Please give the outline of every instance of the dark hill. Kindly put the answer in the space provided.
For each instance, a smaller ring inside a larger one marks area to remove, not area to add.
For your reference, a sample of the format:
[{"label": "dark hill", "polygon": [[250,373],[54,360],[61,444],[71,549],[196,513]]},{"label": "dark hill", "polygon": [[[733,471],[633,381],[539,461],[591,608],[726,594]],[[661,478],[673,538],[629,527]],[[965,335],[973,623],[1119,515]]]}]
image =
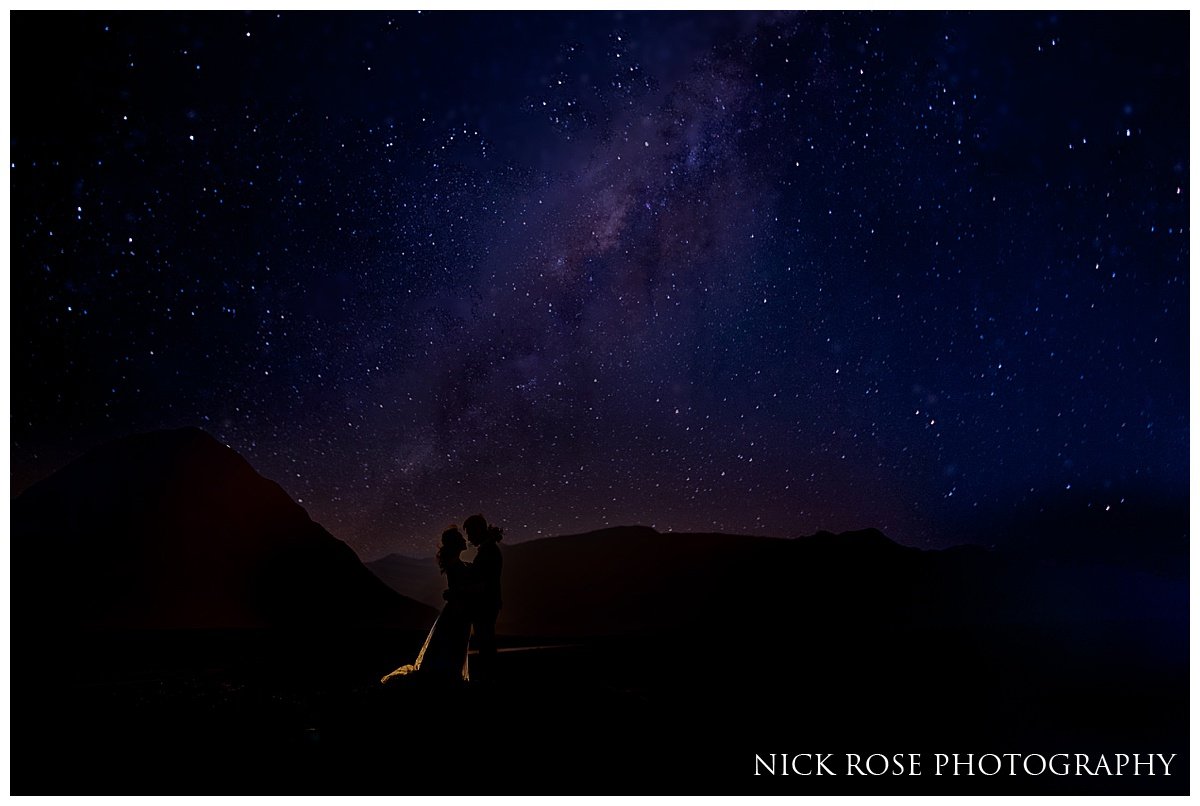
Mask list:
[{"label": "dark hill", "polygon": [[899,545],[874,529],[835,534],[824,532],[794,539],[706,533],[661,533],[645,527],[625,527],[578,535],[537,540],[505,547],[504,603],[499,628],[518,635],[594,635],[681,630],[701,633],[791,635],[797,630],[838,630],[850,625],[928,625],[1009,617],[1016,601],[1008,592],[1004,563],[970,553],[923,551]]},{"label": "dark hill", "polygon": [[[501,546],[504,558],[503,600],[498,629],[508,635],[577,637],[679,631],[780,636],[852,629],[941,630],[968,626],[1036,625],[1037,630],[1093,631],[1134,625],[1144,636],[1176,635],[1186,612],[1186,585],[1146,572],[1085,559],[1039,558],[1023,553],[986,550],[973,545],[929,552],[899,545],[875,529],[837,534],[823,532],[795,539],[706,533],[660,533],[648,527],[630,526]],[[367,565],[397,590],[437,607],[443,585],[433,560],[390,555]]]},{"label": "dark hill", "polygon": [[760,562],[772,562],[787,548],[788,541],[769,538],[715,534],[660,533],[651,528],[635,526],[614,528],[578,535],[536,540],[504,547],[504,604],[498,626],[503,631],[535,635],[592,635],[650,631],[696,624],[738,604],[746,580]]},{"label": "dark hill", "polygon": [[[798,610],[811,607],[827,615],[834,604],[846,617],[874,602],[915,605],[905,593],[919,586],[937,562],[923,552],[898,545],[874,529],[837,534],[826,532],[795,539],[712,533],[661,533],[644,525],[609,528],[582,534],[538,539],[504,547],[504,603],[498,627],[509,634],[549,636],[623,634],[682,628],[709,629],[790,617]],[[397,590],[436,606],[443,586],[433,560],[392,555],[367,564],[372,571]]]},{"label": "dark hill", "polygon": [[387,588],[361,564],[354,552],[319,526],[277,484],[259,475],[240,455],[201,430],[188,428],[133,436],[97,448],[27,490],[13,501],[11,558],[13,573],[12,619],[15,628],[171,628],[386,626],[407,629],[425,629],[433,618],[432,610]]}]

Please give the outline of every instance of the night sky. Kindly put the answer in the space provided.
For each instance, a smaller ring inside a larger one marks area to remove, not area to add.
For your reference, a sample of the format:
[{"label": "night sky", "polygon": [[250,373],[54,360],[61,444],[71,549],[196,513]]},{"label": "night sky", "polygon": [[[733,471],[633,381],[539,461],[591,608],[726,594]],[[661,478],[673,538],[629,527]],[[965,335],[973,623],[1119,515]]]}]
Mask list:
[{"label": "night sky", "polygon": [[1188,25],[1187,14],[481,13],[13,13],[11,125],[12,493],[96,445],[134,432],[195,424],[233,447],[368,561],[391,551],[428,556],[443,526],[480,510],[513,541],[621,524],[787,536],[874,526],[903,543],[928,547],[989,538],[988,528],[1047,508],[1100,512],[1188,496]]}]

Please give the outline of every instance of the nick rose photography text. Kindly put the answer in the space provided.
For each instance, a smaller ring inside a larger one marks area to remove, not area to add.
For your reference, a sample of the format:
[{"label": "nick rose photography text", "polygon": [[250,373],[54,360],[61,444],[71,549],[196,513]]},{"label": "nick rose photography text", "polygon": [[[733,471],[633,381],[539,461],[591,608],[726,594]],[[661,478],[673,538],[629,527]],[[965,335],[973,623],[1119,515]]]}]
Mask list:
[{"label": "nick rose photography text", "polygon": [[771,753],[755,755],[755,775],[838,776],[923,775],[931,767],[934,775],[993,775],[1122,776],[1171,775],[1171,765],[1177,754],[1145,753],[1121,753],[1092,755],[1084,753],[1025,754],[1021,753],[959,753],[945,754],[897,753],[893,754]]}]

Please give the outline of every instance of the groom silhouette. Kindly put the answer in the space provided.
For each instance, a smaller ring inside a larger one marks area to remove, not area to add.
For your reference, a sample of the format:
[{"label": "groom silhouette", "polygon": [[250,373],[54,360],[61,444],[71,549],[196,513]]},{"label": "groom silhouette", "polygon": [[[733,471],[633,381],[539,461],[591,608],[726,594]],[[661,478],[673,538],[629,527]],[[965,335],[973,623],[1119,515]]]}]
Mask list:
[{"label": "groom silhouette", "polygon": [[495,526],[489,526],[482,515],[476,514],[467,518],[463,525],[468,541],[478,550],[472,567],[475,580],[475,593],[471,607],[471,618],[476,648],[478,653],[471,674],[472,678],[490,682],[494,679],[497,649],[495,631],[495,625],[501,605],[501,582],[502,556],[497,544],[502,538],[502,530]]}]

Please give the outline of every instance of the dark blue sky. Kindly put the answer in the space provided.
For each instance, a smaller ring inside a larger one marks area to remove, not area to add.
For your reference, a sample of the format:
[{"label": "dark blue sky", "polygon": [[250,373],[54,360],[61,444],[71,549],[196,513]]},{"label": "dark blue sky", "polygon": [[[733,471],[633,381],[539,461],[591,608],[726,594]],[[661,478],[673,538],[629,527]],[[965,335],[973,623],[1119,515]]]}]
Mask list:
[{"label": "dark blue sky", "polygon": [[1188,479],[1188,30],[1186,13],[1123,14],[255,13],[16,13],[12,21],[13,492],[103,440],[150,428],[199,424],[238,450],[367,560],[390,551],[426,554],[443,525],[480,509],[516,540],[622,523],[782,535],[877,526],[899,541],[921,546],[985,540],[1049,507],[1061,514],[1150,509],[1186,502]]}]

